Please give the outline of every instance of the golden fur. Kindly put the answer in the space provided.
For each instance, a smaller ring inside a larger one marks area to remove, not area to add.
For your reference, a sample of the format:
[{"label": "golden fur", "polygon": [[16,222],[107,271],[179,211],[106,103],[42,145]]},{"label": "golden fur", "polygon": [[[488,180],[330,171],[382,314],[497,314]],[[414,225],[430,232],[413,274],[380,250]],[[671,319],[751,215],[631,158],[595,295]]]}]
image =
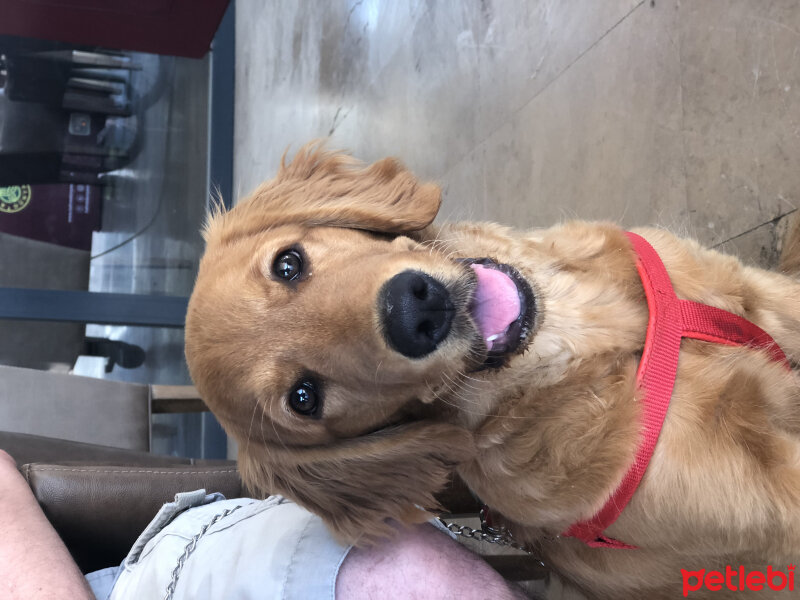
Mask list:
[{"label": "golden fur", "polygon": [[[797,375],[754,350],[684,339],[672,402],[657,448],[640,488],[608,534],[637,546],[638,550],[589,549],[577,540],[554,537],[574,522],[592,516],[616,488],[633,457],[639,436],[635,375],[649,315],[629,242],[623,231],[613,224],[576,222],[523,233],[494,224],[463,223],[429,226],[439,207],[438,187],[421,183],[392,158],[366,167],[343,155],[307,145],[281,172],[233,209],[213,215],[205,232],[207,244],[186,321],[186,356],[200,394],[238,443],[240,468],[244,481],[260,493],[280,492],[322,516],[339,538],[365,544],[392,531],[384,522],[390,517],[408,522],[423,520],[453,470],[560,574],[558,597],[625,599],[682,597],[680,569],[785,568],[800,557],[800,390]],[[457,257],[486,257],[515,266],[534,289],[538,311],[529,346],[500,369],[475,370],[475,330],[462,309],[452,332],[432,355],[412,360],[390,349],[380,333],[376,297],[383,283],[406,268],[422,271],[450,286],[463,286],[467,276]],[[800,284],[791,276],[743,266],[739,261],[658,229],[637,229],[660,253],[679,296],[739,313],[769,332],[794,364],[800,356]],[[304,370],[312,370],[325,382],[322,418],[301,417],[286,406],[289,389]],[[301,245],[311,265],[309,277],[292,287],[269,276],[275,254],[295,244]],[[796,230],[782,264],[795,270],[800,256]],[[768,591],[730,593],[737,598],[771,598]],[[726,598],[726,592],[697,591],[690,598]]]}]

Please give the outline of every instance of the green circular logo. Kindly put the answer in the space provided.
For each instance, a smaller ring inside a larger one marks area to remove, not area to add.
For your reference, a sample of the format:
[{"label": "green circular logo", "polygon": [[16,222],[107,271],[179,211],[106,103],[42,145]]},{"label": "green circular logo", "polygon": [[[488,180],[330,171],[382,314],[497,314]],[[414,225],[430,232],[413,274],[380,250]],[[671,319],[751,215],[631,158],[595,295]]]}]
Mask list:
[{"label": "green circular logo", "polygon": [[29,204],[31,197],[31,189],[29,185],[18,186],[0,187],[0,212],[11,213],[15,213],[21,211]]}]

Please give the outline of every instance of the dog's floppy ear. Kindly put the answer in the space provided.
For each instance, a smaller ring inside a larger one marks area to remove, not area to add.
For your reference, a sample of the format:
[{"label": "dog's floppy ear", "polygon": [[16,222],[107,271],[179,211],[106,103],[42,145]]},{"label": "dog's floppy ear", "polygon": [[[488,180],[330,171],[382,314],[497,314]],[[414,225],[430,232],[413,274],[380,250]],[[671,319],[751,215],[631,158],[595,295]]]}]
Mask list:
[{"label": "dog's floppy ear", "polygon": [[207,243],[227,243],[235,239],[265,231],[277,225],[292,223],[346,227],[397,234],[421,230],[430,224],[437,214],[441,200],[441,190],[436,184],[419,182],[397,159],[387,158],[367,166],[344,153],[325,150],[319,141],[302,147],[289,165],[285,165],[285,154],[277,177],[261,185],[246,199],[227,212],[219,211],[210,218],[205,230]]},{"label": "dog's floppy ear", "polygon": [[368,545],[395,533],[389,519],[407,524],[423,522],[432,516],[426,510],[439,510],[434,495],[444,487],[457,464],[469,459],[473,454],[472,437],[466,430],[453,425],[434,423],[416,423],[396,427],[321,448],[310,447],[300,448],[273,447],[248,445],[248,452],[240,452],[239,467],[243,480],[250,489],[261,494],[280,493],[321,517],[335,536],[344,543]]}]

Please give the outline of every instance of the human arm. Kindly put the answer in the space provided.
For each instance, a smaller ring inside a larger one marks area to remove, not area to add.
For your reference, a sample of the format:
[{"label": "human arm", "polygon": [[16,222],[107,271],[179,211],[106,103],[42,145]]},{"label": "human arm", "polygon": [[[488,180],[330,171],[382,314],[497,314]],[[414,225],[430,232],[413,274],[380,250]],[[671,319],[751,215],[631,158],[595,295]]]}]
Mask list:
[{"label": "human arm", "polygon": [[0,450],[0,597],[10,600],[54,600],[59,599],[90,600],[94,597],[85,579],[60,538],[43,513],[25,480],[17,469],[14,459],[4,451]]}]

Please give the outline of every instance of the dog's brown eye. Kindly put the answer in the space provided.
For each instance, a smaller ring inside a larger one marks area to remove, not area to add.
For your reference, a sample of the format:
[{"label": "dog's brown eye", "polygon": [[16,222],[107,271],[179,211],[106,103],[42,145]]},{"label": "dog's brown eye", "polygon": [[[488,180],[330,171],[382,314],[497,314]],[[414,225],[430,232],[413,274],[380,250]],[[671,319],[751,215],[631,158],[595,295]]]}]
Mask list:
[{"label": "dog's brown eye", "polygon": [[292,409],[296,412],[303,415],[314,415],[318,409],[318,396],[316,387],[312,381],[304,381],[298,383],[289,396],[289,402]]},{"label": "dog's brown eye", "polygon": [[303,265],[303,261],[301,256],[296,250],[289,250],[280,254],[275,260],[272,268],[275,275],[280,278],[289,281],[295,280],[302,275]]}]

